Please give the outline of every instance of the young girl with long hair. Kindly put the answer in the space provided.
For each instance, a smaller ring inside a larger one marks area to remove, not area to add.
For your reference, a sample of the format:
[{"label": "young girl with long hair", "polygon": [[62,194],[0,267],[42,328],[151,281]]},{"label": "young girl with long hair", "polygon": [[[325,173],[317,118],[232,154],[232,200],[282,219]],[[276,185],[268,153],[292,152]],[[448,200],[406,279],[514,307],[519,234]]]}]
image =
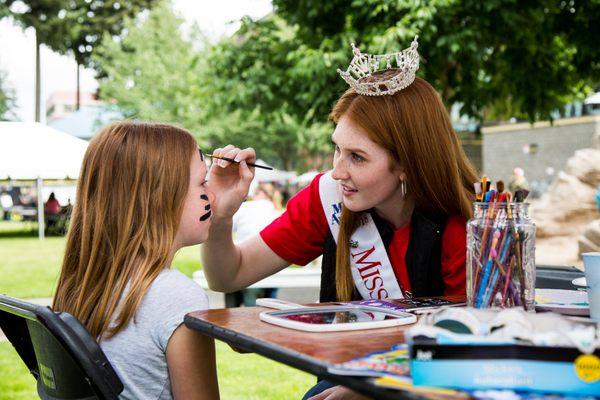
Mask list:
[{"label": "young girl with long hair", "polygon": [[77,188],[77,201],[74,205],[64,258],[53,305],[54,309],[68,312],[78,318],[96,338],[124,384],[123,399],[216,399],[218,394],[213,341],[188,329],[182,324],[184,315],[191,311],[208,308],[208,298],[199,286],[177,270],[169,269],[177,249],[206,241],[210,224],[210,204],[214,199],[206,184],[206,165],[192,135],[185,130],[162,124],[135,122],[120,122],[106,127],[92,139],[85,154]]},{"label": "young girl with long hair", "polygon": [[[245,287],[292,264],[304,265],[323,254],[320,298],[322,302],[423,296],[464,295],[466,291],[466,221],[471,215],[471,203],[474,199],[472,183],[478,179],[465,155],[439,95],[429,83],[414,76],[418,63],[415,40],[410,48],[398,54],[368,57],[356,49],[351,73],[369,73],[357,80],[347,73],[339,72],[352,85],[335,104],[330,116],[336,125],[332,138],[334,150],[332,171],[317,176],[312,183],[288,202],[286,212],[254,237],[236,245],[231,237],[231,218],[246,195],[253,173],[245,164],[255,159],[254,149],[241,150],[231,145],[212,153],[240,161],[240,165],[221,160],[210,171],[211,187],[217,198],[209,240],[203,246],[203,266],[209,283],[214,290],[230,291]],[[400,67],[374,71],[371,65],[364,67],[379,56],[383,65],[395,56]]]}]

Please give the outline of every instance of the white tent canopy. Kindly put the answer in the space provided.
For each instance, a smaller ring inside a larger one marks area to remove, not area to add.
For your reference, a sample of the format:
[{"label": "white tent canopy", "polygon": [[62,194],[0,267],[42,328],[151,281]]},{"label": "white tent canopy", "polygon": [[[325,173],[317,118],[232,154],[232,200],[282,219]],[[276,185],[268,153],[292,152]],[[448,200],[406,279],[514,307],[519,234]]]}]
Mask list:
[{"label": "white tent canopy", "polygon": [[585,99],[584,102],[586,104],[600,104],[600,92],[598,92],[594,94]]},{"label": "white tent canopy", "polygon": [[[249,189],[249,194],[253,196],[259,184],[268,182],[275,183],[284,184],[289,181],[296,177],[296,173],[292,171],[287,171],[275,169],[271,170],[268,170],[260,168],[255,168],[255,175]],[[260,159],[255,162],[259,165],[271,167],[272,166]]]},{"label": "white tent canopy", "polygon": [[26,122],[0,122],[0,179],[13,179],[17,180],[36,179],[77,179],[84,154],[87,148],[88,142],[57,130],[40,123]]},{"label": "white tent canopy", "polygon": [[[260,168],[255,168],[255,175],[254,180],[258,182],[271,182],[284,183],[296,177],[296,173],[292,171],[287,171],[275,169],[269,170],[264,169]],[[255,163],[259,165],[271,167],[271,166],[259,158]]]},{"label": "white tent canopy", "polygon": [[0,180],[36,180],[38,196],[37,209],[39,238],[42,239],[44,235],[44,225],[43,180],[77,179],[88,142],[39,123],[27,122],[0,122]]}]

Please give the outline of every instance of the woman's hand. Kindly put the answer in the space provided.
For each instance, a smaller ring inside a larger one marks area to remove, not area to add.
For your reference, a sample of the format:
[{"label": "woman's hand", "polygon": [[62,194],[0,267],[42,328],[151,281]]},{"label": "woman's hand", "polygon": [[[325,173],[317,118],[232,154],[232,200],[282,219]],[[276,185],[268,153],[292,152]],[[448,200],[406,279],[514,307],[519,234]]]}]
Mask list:
[{"label": "woman's hand", "polygon": [[239,208],[242,203],[247,197],[251,181],[254,177],[254,168],[246,165],[246,162],[255,162],[256,156],[254,149],[248,148],[241,150],[231,145],[227,145],[226,147],[217,149],[213,151],[213,156],[230,158],[241,162],[237,164],[225,160],[214,158],[209,174],[208,183],[210,189],[216,197],[213,206],[213,218],[231,218]]},{"label": "woman's hand", "polygon": [[307,399],[309,400],[370,400],[369,398],[355,392],[350,389],[343,386],[335,386]]}]

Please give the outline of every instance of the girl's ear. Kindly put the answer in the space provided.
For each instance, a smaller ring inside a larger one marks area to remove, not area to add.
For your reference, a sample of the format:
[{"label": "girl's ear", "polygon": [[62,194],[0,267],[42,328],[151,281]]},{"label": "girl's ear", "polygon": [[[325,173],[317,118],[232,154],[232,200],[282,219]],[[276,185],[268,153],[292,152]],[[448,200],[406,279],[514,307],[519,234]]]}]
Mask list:
[{"label": "girl's ear", "polygon": [[399,181],[398,181],[399,183],[406,182],[407,178],[407,175],[403,172],[398,175]]},{"label": "girl's ear", "polygon": [[404,166],[400,165],[398,165],[396,169],[399,180],[406,180],[407,178],[407,174],[406,174]]}]

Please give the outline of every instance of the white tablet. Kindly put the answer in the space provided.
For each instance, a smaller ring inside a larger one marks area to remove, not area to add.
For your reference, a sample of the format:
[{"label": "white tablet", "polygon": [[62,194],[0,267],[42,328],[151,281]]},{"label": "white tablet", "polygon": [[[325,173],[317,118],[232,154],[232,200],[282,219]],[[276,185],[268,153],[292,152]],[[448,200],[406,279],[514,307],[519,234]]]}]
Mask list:
[{"label": "white tablet", "polygon": [[338,306],[306,307],[287,310],[261,312],[260,320],[273,324],[288,328],[306,331],[317,332],[340,331],[382,328],[414,323],[418,320],[414,314],[368,306],[340,305]]}]

